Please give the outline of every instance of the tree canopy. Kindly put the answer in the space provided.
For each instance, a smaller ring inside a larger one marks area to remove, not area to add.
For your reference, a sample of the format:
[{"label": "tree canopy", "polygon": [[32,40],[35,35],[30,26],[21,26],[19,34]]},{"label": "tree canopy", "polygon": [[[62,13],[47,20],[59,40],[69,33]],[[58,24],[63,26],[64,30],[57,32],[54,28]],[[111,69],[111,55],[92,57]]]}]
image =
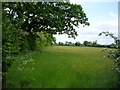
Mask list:
[{"label": "tree canopy", "polygon": [[[8,18],[10,22],[9,23],[14,25],[14,28],[22,30],[20,31],[22,32],[18,34],[26,35],[26,37],[30,46],[30,49],[33,50],[35,49],[35,43],[36,37],[40,37],[40,35],[38,35],[38,32],[45,32],[42,34],[47,34],[47,36],[52,39],[50,39],[48,40],[54,41],[54,39],[53,35],[56,34],[66,34],[70,37],[74,38],[78,35],[75,29],[74,30],[74,26],[78,27],[80,23],[84,25],[82,26],[89,25],[88,19],[81,6],[82,5],[71,4],[68,2],[65,3],[61,2],[9,2],[10,3],[6,2],[5,1],[2,5],[3,9],[3,18],[6,17]],[[3,23],[5,27],[8,24],[4,23]],[[5,30],[5,28],[3,28],[3,33]]]},{"label": "tree canopy", "polygon": [[61,34],[65,33],[69,35],[71,37],[72,37],[76,38],[74,37],[78,34],[77,33],[74,28],[73,25],[78,27],[80,23],[84,25],[89,25],[88,21],[88,17],[87,19],[86,15],[82,9],[81,5],[71,4],[67,2],[68,3],[64,3],[44,2],[38,2],[34,3],[28,2],[14,2],[10,3],[3,3],[3,9],[7,12],[7,16],[10,18],[11,22],[11,23],[16,24],[16,27],[19,28],[20,28],[27,32],[35,32],[46,31],[48,33],[53,34],[57,34],[57,33]]}]

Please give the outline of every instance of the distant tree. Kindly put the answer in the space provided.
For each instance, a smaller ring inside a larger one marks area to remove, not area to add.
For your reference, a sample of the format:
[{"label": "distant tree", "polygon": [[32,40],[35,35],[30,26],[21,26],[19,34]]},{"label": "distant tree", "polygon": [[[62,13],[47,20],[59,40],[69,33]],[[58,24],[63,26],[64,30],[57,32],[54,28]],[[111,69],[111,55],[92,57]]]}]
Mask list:
[{"label": "distant tree", "polygon": [[84,46],[88,46],[88,41],[84,41],[83,44]]},{"label": "distant tree", "polygon": [[65,46],[74,46],[74,43],[66,41],[65,44]]},{"label": "distant tree", "polygon": [[101,46],[102,45],[97,45],[97,40],[92,42],[90,41],[84,41],[83,44],[85,46],[93,47],[97,46]]},{"label": "distant tree", "polygon": [[76,46],[74,45],[76,44],[71,42],[71,46]]},{"label": "distant tree", "polygon": [[75,45],[71,42],[68,42],[69,47],[70,46],[71,46]]},{"label": "distant tree", "polygon": [[61,46],[63,46],[65,44],[62,42],[57,43]]},{"label": "distant tree", "polygon": [[67,42],[66,40],[65,45],[68,46],[68,41]]},{"label": "distant tree", "polygon": [[94,40],[92,44],[94,44],[91,46],[97,46],[97,40],[95,40],[95,42]]},{"label": "distant tree", "polygon": [[80,46],[81,45],[79,41],[75,43],[75,46]]},{"label": "distant tree", "polygon": [[89,41],[87,46],[88,46],[92,47],[93,45],[93,43]]}]

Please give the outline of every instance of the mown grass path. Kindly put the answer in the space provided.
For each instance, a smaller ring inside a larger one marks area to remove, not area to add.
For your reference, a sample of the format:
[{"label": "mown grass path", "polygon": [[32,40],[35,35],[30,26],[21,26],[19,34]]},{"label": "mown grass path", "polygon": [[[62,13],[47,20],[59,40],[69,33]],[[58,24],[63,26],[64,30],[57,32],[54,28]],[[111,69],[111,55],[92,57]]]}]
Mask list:
[{"label": "mown grass path", "polygon": [[47,47],[43,49],[43,52],[33,52],[26,54],[22,56],[18,56],[16,62],[9,68],[8,77],[8,87],[22,87],[41,88],[111,88],[116,87],[117,79],[117,75],[115,71],[113,70],[112,69],[113,66],[112,61],[107,59],[107,57],[102,57],[107,54],[104,52],[100,52],[101,48],[96,48],[80,47],[76,47],[58,46],[54,46],[50,47]]}]

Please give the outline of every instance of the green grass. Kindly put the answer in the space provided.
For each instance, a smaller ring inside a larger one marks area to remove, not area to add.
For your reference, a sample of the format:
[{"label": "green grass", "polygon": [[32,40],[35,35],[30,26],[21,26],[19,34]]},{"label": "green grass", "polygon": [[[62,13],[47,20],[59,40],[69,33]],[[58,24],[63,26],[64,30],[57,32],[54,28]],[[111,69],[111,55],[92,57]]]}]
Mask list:
[{"label": "green grass", "polygon": [[112,69],[113,65],[112,60],[107,59],[107,57],[102,57],[107,54],[104,52],[100,52],[101,48],[96,48],[80,47],[76,47],[58,46],[54,46],[52,47],[48,47],[43,49],[43,52],[33,52],[22,55],[17,57],[15,63],[9,68],[8,75],[8,79],[7,83],[8,87],[22,87],[41,88],[112,88],[116,87],[117,80],[117,76],[116,72]]}]

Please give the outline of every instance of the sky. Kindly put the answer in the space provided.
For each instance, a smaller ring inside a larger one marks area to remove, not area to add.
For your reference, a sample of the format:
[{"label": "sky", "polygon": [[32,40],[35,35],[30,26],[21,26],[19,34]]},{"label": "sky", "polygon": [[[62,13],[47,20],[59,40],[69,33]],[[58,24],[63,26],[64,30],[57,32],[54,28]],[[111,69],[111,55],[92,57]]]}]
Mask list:
[{"label": "sky", "polygon": [[68,37],[68,36],[64,34],[65,35],[55,35],[56,39],[56,42],[62,42],[64,43],[66,41],[72,42],[74,43],[78,41],[81,43],[82,43],[87,40],[88,41],[92,41],[90,42],[97,40],[97,43],[101,44],[105,44],[105,45],[109,44],[114,43],[114,40],[112,38],[104,36],[105,35],[99,36],[98,37],[99,33],[100,33],[104,31],[110,31],[108,32],[115,34],[113,35],[118,36],[118,1],[120,0],[95,0],[97,1],[93,0],[70,0],[70,3],[77,4],[81,5],[88,18],[88,20],[90,24],[90,26],[85,26],[84,28],[81,24],[79,27],[80,28],[74,27],[78,34],[79,35],[75,38],[77,39],[69,38]]}]

